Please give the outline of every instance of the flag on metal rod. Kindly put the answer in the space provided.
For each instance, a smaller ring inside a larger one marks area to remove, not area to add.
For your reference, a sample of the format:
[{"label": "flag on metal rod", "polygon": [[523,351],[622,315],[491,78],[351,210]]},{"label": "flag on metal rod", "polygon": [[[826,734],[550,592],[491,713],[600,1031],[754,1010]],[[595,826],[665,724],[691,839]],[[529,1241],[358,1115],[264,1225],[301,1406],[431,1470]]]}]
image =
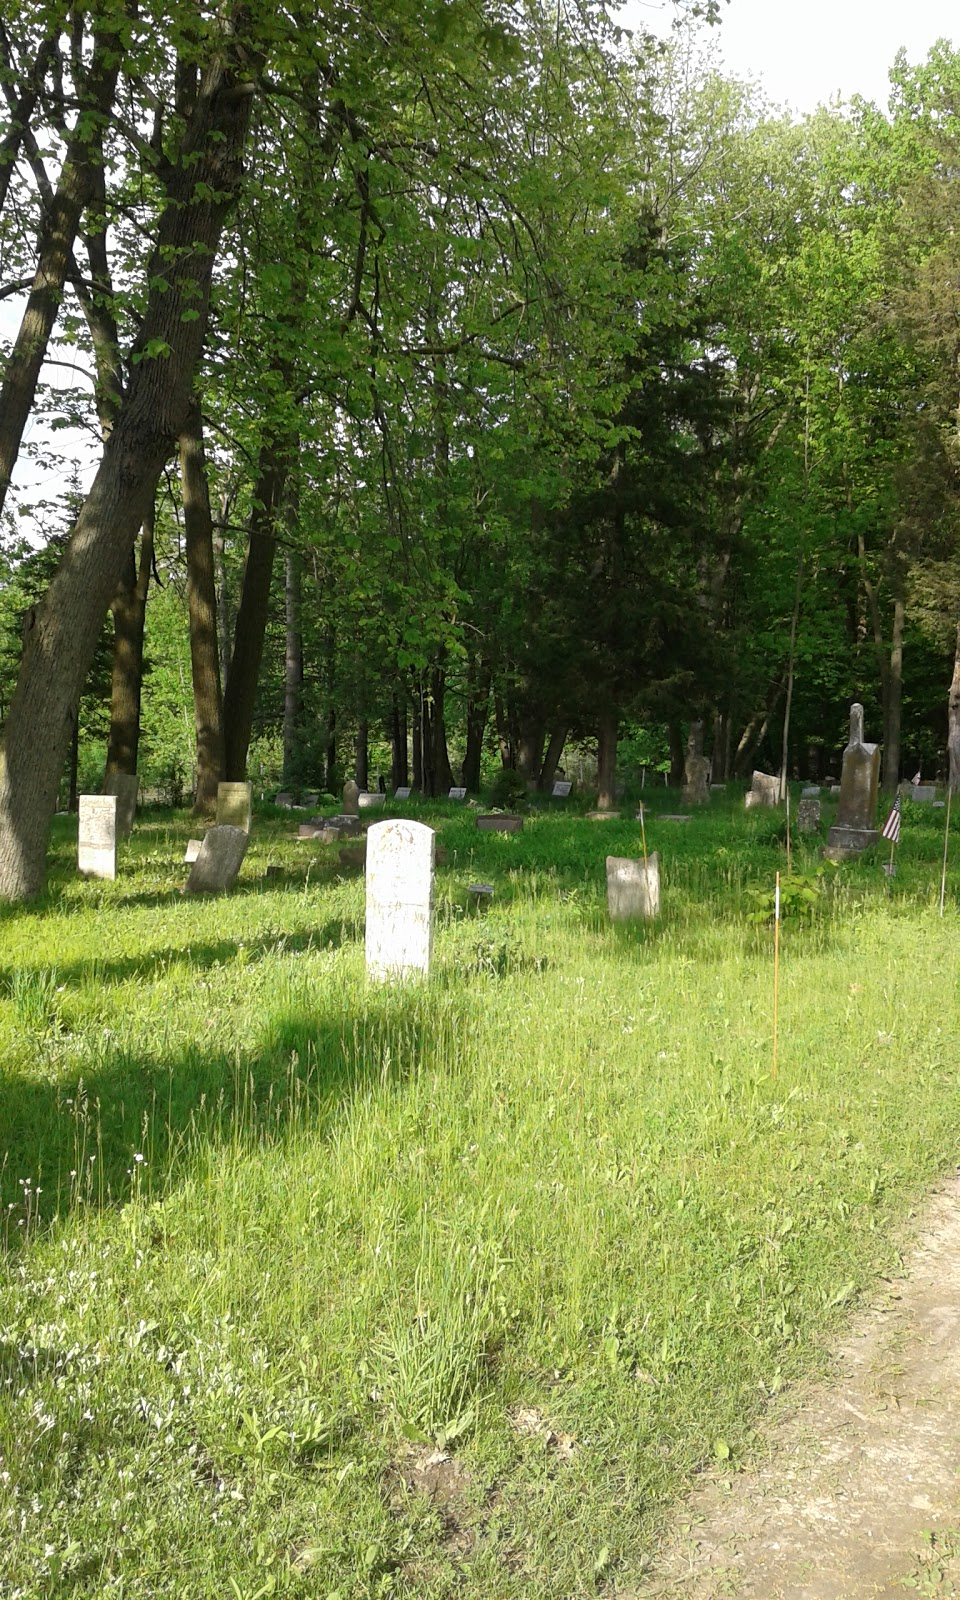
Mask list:
[{"label": "flag on metal rod", "polygon": [[901,828],[902,802],[901,796],[898,794],[891,810],[881,830],[882,837],[894,844],[899,842]]}]

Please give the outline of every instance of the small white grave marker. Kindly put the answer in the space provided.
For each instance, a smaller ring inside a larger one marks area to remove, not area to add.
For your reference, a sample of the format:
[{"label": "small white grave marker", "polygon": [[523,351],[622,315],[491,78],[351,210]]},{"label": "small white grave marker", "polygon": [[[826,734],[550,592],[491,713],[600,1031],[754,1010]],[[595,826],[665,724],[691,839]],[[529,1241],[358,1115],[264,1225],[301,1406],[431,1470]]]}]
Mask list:
[{"label": "small white grave marker", "polygon": [[79,799],[78,871],[93,877],[112,880],[116,878],[117,795],[88,796],[82,795]]},{"label": "small white grave marker", "polygon": [[551,798],[565,799],[569,798],[572,790],[572,781],[555,781],[551,793]]},{"label": "small white grave marker", "polygon": [[387,981],[413,974],[429,972],[432,943],[432,915],[435,851],[435,831],[415,821],[395,819],[372,825],[367,834],[366,877],[366,923],[365,942],[367,975],[374,981]]},{"label": "small white grave marker", "polygon": [[466,800],[468,790],[464,787],[450,787],[448,797],[451,800],[461,802]]},{"label": "small white grave marker", "polygon": [[397,800],[409,800],[411,796],[411,786],[400,786],[395,791],[394,798]]}]

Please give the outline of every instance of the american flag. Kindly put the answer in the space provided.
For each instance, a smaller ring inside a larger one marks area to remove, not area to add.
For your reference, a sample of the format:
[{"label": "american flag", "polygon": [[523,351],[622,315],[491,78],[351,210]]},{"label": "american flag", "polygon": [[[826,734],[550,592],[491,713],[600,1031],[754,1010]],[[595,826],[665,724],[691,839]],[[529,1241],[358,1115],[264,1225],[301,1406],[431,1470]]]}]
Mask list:
[{"label": "american flag", "polygon": [[898,794],[888,817],[881,831],[883,837],[894,844],[899,842],[901,828],[902,802],[901,796]]}]

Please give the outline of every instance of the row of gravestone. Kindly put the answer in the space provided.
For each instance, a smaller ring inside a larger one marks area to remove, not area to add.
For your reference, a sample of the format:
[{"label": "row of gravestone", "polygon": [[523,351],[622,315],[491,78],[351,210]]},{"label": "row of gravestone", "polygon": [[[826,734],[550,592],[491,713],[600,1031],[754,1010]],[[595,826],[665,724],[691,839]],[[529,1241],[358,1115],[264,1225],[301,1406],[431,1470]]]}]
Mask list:
[{"label": "row of gravestone", "polygon": [[[203,840],[191,840],[186,848],[191,870],[184,893],[215,893],[231,887],[238,873],[248,846],[252,819],[252,785],[248,783],[221,783],[218,789],[216,824],[208,829]],[[104,793],[98,796],[84,795],[79,799],[78,870],[87,876],[111,880],[116,878],[118,839],[130,836],[135,816],[138,786],[136,776],[119,775],[106,780]]]}]

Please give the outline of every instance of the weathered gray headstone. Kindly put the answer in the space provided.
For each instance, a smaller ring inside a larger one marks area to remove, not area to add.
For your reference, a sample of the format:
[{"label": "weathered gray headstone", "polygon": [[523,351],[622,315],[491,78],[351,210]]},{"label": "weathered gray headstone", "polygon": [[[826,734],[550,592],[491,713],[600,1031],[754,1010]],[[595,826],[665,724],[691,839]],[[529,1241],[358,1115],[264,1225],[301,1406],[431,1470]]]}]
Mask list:
[{"label": "weathered gray headstone", "polygon": [[936,801],[936,800],[932,802],[932,809],[944,809],[947,802],[941,801]]},{"label": "weathered gray headstone", "polygon": [[920,804],[932,804],[936,798],[936,785],[915,784],[911,782],[902,782],[899,786],[899,790],[902,796]]},{"label": "weathered gray headstone", "polygon": [[662,814],[657,820],[665,822],[676,822],[685,823],[691,820],[690,814]]},{"label": "weathered gray headstone", "polygon": [[711,782],[709,786],[711,792],[722,792],[726,790],[727,786],[726,782],[716,783]]},{"label": "weathered gray headstone", "polygon": [[569,798],[572,790],[572,781],[555,781],[552,788],[551,795],[552,798],[565,799]]},{"label": "weathered gray headstone", "polygon": [[657,851],[648,855],[646,863],[641,859],[606,857],[606,868],[608,908],[610,918],[615,921],[654,917],[659,913],[660,902],[659,860]]},{"label": "weathered gray headstone", "polygon": [[139,777],[135,774],[117,774],[108,775],[104,780],[102,791],[103,796],[115,796],[117,800],[117,838],[128,838],[131,834],[136,814],[139,790]]},{"label": "weathered gray headstone", "polygon": [[221,782],[218,786],[216,820],[217,826],[226,826],[243,829],[249,835],[252,825],[252,801],[253,785],[249,782]]},{"label": "weathered gray headstone", "polygon": [[751,790],[745,795],[745,805],[747,809],[759,807],[776,807],[779,803],[779,778],[759,771],[753,771]]},{"label": "weathered gray headstone", "polygon": [[371,979],[381,981],[429,971],[432,943],[432,916],[435,849],[435,832],[421,823],[400,819],[394,819],[374,824],[367,832],[366,881],[366,972]]},{"label": "weathered gray headstone", "polygon": [[521,832],[524,825],[524,818],[518,815],[500,814],[487,814],[476,816],[476,827],[481,831],[509,834]]},{"label": "weathered gray headstone", "polygon": [[397,800],[409,800],[411,796],[411,786],[400,786],[395,790],[394,797]]},{"label": "weathered gray headstone", "polygon": [[456,801],[465,801],[467,796],[467,791],[466,787],[450,787],[448,794],[448,799]]},{"label": "weathered gray headstone", "polygon": [[819,832],[821,824],[821,802],[819,798],[805,797],[801,798],[798,809],[798,826],[800,834],[809,834]]},{"label": "weathered gray headstone", "polygon": [[191,864],[196,860],[202,847],[202,839],[188,839],[184,857],[184,861]]},{"label": "weathered gray headstone", "polygon": [[359,787],[353,779],[349,779],[343,786],[342,799],[343,813],[349,815],[359,815],[359,798],[360,792]]},{"label": "weathered gray headstone", "polygon": [[301,803],[304,808],[312,808],[317,806],[319,802],[319,792],[315,791],[311,791],[303,794]]},{"label": "weathered gray headstone", "polygon": [[812,797],[819,798],[821,793],[819,785],[806,785],[801,790],[801,799]]},{"label": "weathered gray headstone", "polygon": [[203,894],[224,892],[233,886],[249,844],[249,831],[239,827],[218,824],[207,831],[183,892],[187,894]]},{"label": "weathered gray headstone", "polygon": [[880,834],[875,825],[880,761],[880,751],[878,745],[865,743],[863,737],[863,708],[858,702],[851,706],[849,742],[843,755],[837,822],[829,831],[825,853],[830,859],[841,860],[855,857],[879,840]]},{"label": "weathered gray headstone", "polygon": [[291,793],[287,792],[281,792],[276,795],[274,803],[277,807],[288,808],[292,808],[293,804],[293,797]]},{"label": "weathered gray headstone", "polygon": [[358,793],[357,800],[359,810],[382,809],[386,801],[385,793],[378,791],[364,791]]},{"label": "weathered gray headstone", "polygon": [[116,795],[81,795],[79,799],[78,866],[80,872],[96,878],[112,880],[116,878],[116,855],[118,799]]}]

